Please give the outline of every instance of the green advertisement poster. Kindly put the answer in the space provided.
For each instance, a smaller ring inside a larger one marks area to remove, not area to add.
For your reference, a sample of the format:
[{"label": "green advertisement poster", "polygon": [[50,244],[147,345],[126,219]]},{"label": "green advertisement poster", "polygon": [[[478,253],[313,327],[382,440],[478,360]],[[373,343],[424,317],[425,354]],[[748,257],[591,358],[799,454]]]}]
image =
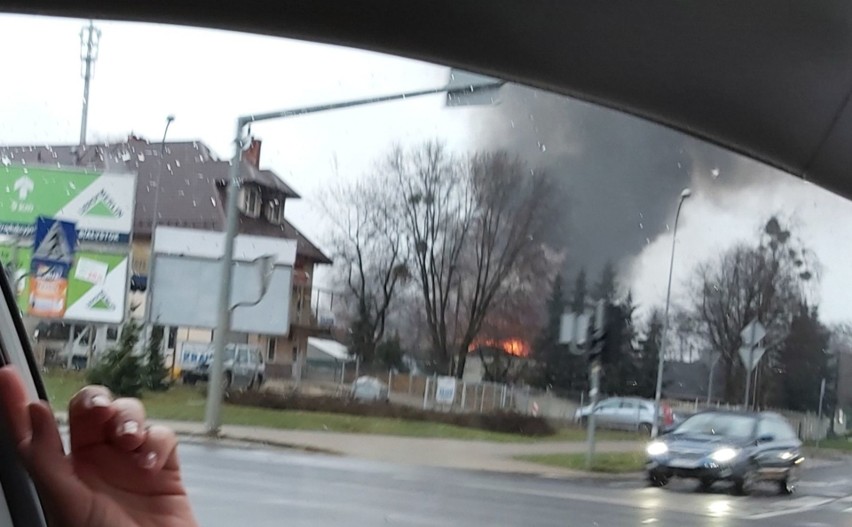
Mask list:
[{"label": "green advertisement poster", "polygon": [[[124,254],[94,252],[84,250],[76,253],[69,273],[65,315],[64,319],[85,322],[120,323],[123,319],[127,292],[126,283],[128,268],[128,255]],[[31,247],[18,247],[17,252],[17,261],[15,283],[18,293],[18,303],[23,313],[27,313],[28,309],[30,283],[26,275],[29,270],[32,251]],[[0,259],[6,267],[11,262],[14,251],[12,245],[0,245]]]},{"label": "green advertisement poster", "polygon": [[103,243],[128,243],[132,225],[133,210],[135,199],[135,176],[127,173],[103,173],[77,169],[14,165],[0,166],[0,187],[6,191],[0,193],[0,234],[23,236],[32,236],[36,217],[43,216],[76,223],[79,240]]}]

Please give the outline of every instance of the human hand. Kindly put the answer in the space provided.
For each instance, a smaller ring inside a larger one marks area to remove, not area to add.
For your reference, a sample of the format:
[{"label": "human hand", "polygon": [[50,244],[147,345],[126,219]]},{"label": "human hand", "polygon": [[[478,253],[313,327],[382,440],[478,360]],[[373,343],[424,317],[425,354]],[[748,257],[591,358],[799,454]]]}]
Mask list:
[{"label": "human hand", "polygon": [[87,386],[77,393],[69,403],[70,454],[65,454],[54,416],[47,404],[42,401],[29,403],[22,380],[12,367],[0,368],[0,401],[9,419],[9,426],[23,463],[37,487],[52,526],[75,527],[197,527],[188,498],[181,480],[177,452],[177,438],[171,430],[160,426],[146,427],[144,408],[139,400],[126,398],[113,399],[107,388],[100,386]]}]

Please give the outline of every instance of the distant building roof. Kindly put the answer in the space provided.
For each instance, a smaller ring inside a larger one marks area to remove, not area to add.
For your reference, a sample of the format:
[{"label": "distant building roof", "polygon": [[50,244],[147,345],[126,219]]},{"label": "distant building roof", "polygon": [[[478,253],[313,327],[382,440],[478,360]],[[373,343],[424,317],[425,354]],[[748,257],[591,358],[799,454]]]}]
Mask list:
[{"label": "distant building roof", "polygon": [[307,342],[308,351],[307,349],[308,358],[315,359],[326,360],[331,359],[337,361],[347,362],[355,360],[350,354],[346,346],[334,340],[324,339],[313,337],[308,337]]},{"label": "distant building roof", "polygon": [[[0,147],[0,155],[14,163],[66,166],[86,166],[101,169],[123,169],[137,173],[137,184],[134,235],[146,237],[150,235],[152,225],[158,175],[162,189],[157,207],[159,225],[212,230],[224,230],[224,186],[227,181],[230,162],[216,158],[204,143],[196,141],[166,142],[161,157],[161,143],[152,143],[131,135],[126,141],[113,144],[94,144],[83,147],[67,145],[57,146],[20,146]],[[298,255],[318,263],[331,263],[330,259],[291,224],[285,220],[279,225],[241,215],[240,233],[297,239]],[[241,164],[241,178],[243,182],[255,184],[280,194],[284,198],[299,198],[298,194],[272,171],[257,168],[244,160]]]}]

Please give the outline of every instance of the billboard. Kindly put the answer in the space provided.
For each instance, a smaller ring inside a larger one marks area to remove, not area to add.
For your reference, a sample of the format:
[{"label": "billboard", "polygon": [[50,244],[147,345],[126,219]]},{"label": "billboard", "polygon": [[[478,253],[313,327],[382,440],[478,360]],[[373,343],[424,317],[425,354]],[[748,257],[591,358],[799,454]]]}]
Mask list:
[{"label": "billboard", "polygon": [[[60,314],[44,314],[31,311],[30,304],[33,281],[29,273],[33,267],[33,249],[29,247],[20,247],[16,249],[10,244],[0,245],[0,261],[9,262],[13,259],[13,255],[17,259],[15,284],[19,306],[24,313],[51,318],[61,317],[68,321],[112,323],[117,324],[123,321],[127,297],[127,279],[129,259],[127,254],[106,253],[87,250],[79,250],[75,252],[73,260],[66,272],[64,312]],[[44,291],[44,298],[49,298],[49,291]]]},{"label": "billboard", "polygon": [[[221,283],[221,259],[224,253],[224,234],[220,232],[166,227],[158,227],[155,236],[154,259],[149,285],[150,296],[149,317],[154,323],[177,326],[216,329],[217,321],[217,304]],[[236,237],[235,246],[233,280],[230,306],[234,305],[231,330],[237,332],[284,336],[289,333],[291,292],[297,241],[267,237],[242,235]],[[262,282],[260,268],[253,260],[270,255],[274,260],[266,294],[261,298]]]},{"label": "billboard", "polygon": [[6,192],[0,194],[0,234],[29,237],[34,235],[37,217],[42,216],[76,223],[79,241],[88,242],[128,244],[132,230],[135,195],[135,176],[131,174],[89,171],[80,169],[54,168],[31,166],[9,165],[0,167],[0,188],[5,188]]},{"label": "billboard", "polygon": [[40,166],[0,165],[0,182],[7,191],[0,194],[0,236],[7,239],[0,243],[0,260],[7,265],[13,259],[14,281],[22,311],[34,316],[79,322],[122,323],[126,311],[130,244],[135,202],[136,175],[125,173],[101,172],[79,168],[60,168]]}]

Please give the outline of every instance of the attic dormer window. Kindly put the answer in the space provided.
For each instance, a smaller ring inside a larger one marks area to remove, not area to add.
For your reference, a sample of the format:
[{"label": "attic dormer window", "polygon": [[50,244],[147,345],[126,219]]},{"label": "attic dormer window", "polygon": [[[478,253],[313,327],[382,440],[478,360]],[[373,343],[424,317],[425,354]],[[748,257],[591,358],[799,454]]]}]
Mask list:
[{"label": "attic dormer window", "polygon": [[260,215],[261,207],[261,195],[259,189],[253,186],[246,186],[242,188],[242,197],[241,201],[244,214],[251,217],[256,218]]},{"label": "attic dormer window", "polygon": [[276,198],[265,202],[265,214],[266,218],[270,223],[279,224],[283,223],[284,217],[284,203],[283,199]]}]

